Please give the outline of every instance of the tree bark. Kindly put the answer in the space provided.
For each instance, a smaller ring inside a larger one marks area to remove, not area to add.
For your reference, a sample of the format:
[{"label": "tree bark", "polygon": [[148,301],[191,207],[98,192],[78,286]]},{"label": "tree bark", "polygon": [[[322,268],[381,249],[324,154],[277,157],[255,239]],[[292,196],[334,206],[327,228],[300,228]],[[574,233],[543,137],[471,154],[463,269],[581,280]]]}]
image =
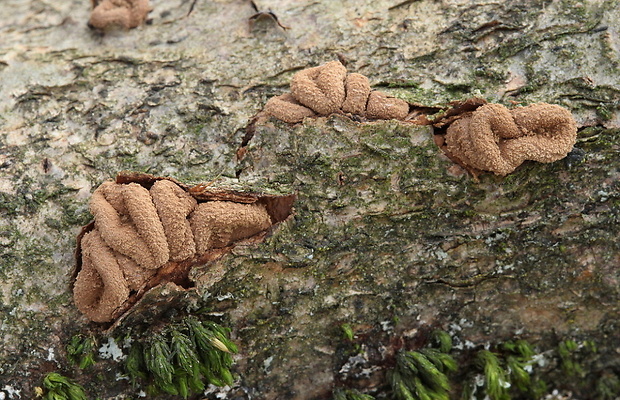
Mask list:
[{"label": "tree bark", "polygon": [[[154,1],[149,23],[133,31],[114,30],[101,34],[88,30],[89,1],[10,0],[2,2],[0,29],[0,298],[1,310],[0,389],[30,398],[46,373],[58,370],[84,384],[91,397],[135,396],[138,390],[114,376],[123,371],[120,362],[101,359],[94,370],[80,371],[67,361],[65,346],[74,333],[99,331],[76,310],[70,294],[76,234],[91,218],[86,204],[93,189],[122,170],[141,171],[195,183],[240,184],[264,190],[298,194],[294,214],[261,244],[239,247],[215,263],[192,272],[197,287],[185,295],[223,317],[241,350],[236,362],[237,384],[218,398],[302,399],[329,398],[334,387],[355,387],[377,396],[387,396],[386,374],[399,348],[415,349],[425,343],[432,329],[447,329],[460,349],[458,355],[465,363],[475,349],[522,337],[546,351],[565,338],[596,341],[599,349],[586,365],[586,386],[577,386],[571,377],[555,374],[550,387],[586,396],[605,373],[620,376],[618,349],[620,256],[619,229],[620,195],[618,147],[620,85],[619,56],[620,12],[617,1],[372,1],[352,2],[272,1]],[[269,97],[286,92],[293,72],[336,59],[346,62],[348,71],[366,74],[374,87],[420,106],[446,107],[447,103],[476,96],[508,105],[544,102],[563,105],[572,111],[580,128],[575,153],[553,164],[526,163],[504,179],[486,173],[477,183],[434,144],[432,127],[393,121],[361,123],[336,114],[291,125],[272,120],[256,125],[253,137],[245,129]],[[352,325],[360,363],[352,366],[339,326]],[[117,339],[131,331],[131,319],[110,333]]]}]

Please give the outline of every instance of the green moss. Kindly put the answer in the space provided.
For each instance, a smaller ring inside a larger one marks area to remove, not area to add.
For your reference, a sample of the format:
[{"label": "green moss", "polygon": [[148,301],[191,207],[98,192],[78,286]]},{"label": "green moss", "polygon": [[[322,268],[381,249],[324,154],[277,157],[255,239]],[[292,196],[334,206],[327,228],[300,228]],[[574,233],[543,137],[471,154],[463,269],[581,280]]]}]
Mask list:
[{"label": "green moss", "polygon": [[156,328],[145,331],[140,339],[134,342],[125,361],[125,369],[129,377],[135,384],[141,382],[146,384],[148,393],[155,394],[162,392],[187,399],[191,394],[202,392],[209,383],[218,386],[232,385],[234,380],[230,371],[232,363],[232,354],[237,352],[237,347],[229,338],[230,331],[212,322],[200,320],[194,317],[186,317],[181,322],[167,324],[162,332]]},{"label": "green moss", "polygon": [[620,378],[616,372],[610,371],[606,371],[597,382],[596,387],[596,393],[597,399],[604,400],[608,400],[617,399],[620,394]]},{"label": "green moss", "polygon": [[452,357],[446,353],[434,348],[427,348],[414,351],[402,351],[397,354],[396,359],[396,367],[388,374],[391,388],[396,398],[401,400],[420,399],[438,400],[449,399],[450,386],[447,373],[456,371],[457,367],[456,361]]},{"label": "green moss", "polygon": [[77,334],[72,336],[69,343],[66,348],[68,359],[75,365],[82,369],[89,368],[95,364],[95,354],[97,342],[94,336],[88,335]]},{"label": "green moss", "polygon": [[55,372],[51,372],[44,377],[43,384],[44,391],[43,396],[43,400],[86,400],[87,398],[83,388],[72,380]]},{"label": "green moss", "polygon": [[348,324],[344,324],[340,326],[343,333],[344,338],[350,341],[352,341],[354,338],[354,333],[350,325]]},{"label": "green moss", "polygon": [[374,400],[374,396],[364,394],[355,389],[341,389],[339,388],[334,391],[332,400]]}]

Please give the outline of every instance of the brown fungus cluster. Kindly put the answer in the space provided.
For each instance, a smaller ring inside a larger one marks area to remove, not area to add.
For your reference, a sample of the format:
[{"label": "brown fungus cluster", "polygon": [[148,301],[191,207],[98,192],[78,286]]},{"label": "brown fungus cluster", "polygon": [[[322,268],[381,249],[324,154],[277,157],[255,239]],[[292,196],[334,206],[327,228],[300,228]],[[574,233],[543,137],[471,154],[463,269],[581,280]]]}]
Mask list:
[{"label": "brown fungus cluster", "polygon": [[93,7],[89,21],[89,26],[99,29],[105,29],[112,26],[119,26],[128,29],[136,28],[142,24],[146,19],[148,14],[152,9],[148,0],[91,0]]},{"label": "brown fungus cluster", "polygon": [[445,137],[446,149],[450,155],[468,167],[476,170],[489,171],[502,176],[511,173],[526,160],[548,163],[562,159],[571,151],[576,141],[577,125],[570,111],[560,106],[543,103],[538,103],[510,110],[501,104],[484,104],[457,117],[449,126]]},{"label": "brown fungus cluster", "polygon": [[409,105],[406,101],[392,97],[379,91],[372,91],[368,78],[363,75],[356,73],[347,74],[346,68],[338,61],[333,61],[326,64],[297,72],[293,77],[290,86],[291,92],[271,98],[266,104],[264,108],[265,113],[288,123],[294,123],[301,122],[304,118],[335,113],[347,113],[371,119],[392,119],[403,120],[407,117],[409,110]]},{"label": "brown fungus cluster", "polygon": [[93,193],[90,204],[90,210],[95,220],[85,228],[78,238],[78,271],[74,284],[74,298],[77,308],[91,320],[97,322],[109,322],[124,312],[136,297],[158,284],[173,280],[187,280],[190,266],[204,263],[206,253],[215,249],[227,248],[237,241],[255,236],[270,229],[273,224],[281,221],[291,214],[292,196],[277,197],[248,195],[237,193],[211,192],[203,186],[187,188],[175,181],[165,178],[157,178],[144,174],[131,175],[119,175],[116,182],[105,182]]}]

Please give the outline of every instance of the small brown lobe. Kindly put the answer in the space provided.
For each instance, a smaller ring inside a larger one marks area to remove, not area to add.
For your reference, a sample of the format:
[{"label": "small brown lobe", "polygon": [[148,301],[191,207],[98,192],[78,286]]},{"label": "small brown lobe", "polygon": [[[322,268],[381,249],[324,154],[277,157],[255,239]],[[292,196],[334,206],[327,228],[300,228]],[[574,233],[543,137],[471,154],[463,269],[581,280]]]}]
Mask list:
[{"label": "small brown lobe", "polygon": [[312,117],[316,115],[315,112],[299,103],[290,92],[282,95],[270,98],[264,107],[264,111],[278,119],[288,123],[295,123],[300,122],[307,117]]},{"label": "small brown lobe", "polygon": [[526,160],[549,163],[564,158],[571,150],[576,140],[577,127],[576,122],[568,110],[560,106],[543,103],[539,103],[510,110],[500,104],[485,104],[474,111],[453,122],[448,128],[446,138],[447,150],[467,165],[480,170],[491,171],[498,175],[505,175],[512,172]]},{"label": "small brown lobe", "polygon": [[[162,241],[166,239],[162,227],[155,232],[139,232],[140,227],[148,231],[149,224],[158,219],[156,210],[151,201],[147,190],[138,184],[118,185],[112,182],[105,182],[93,193],[90,204],[90,210],[95,218],[95,225],[105,242],[116,251],[132,259],[145,268],[157,268],[165,262],[168,257],[167,245],[163,246]],[[148,245],[145,237],[152,237],[160,248],[155,245]],[[125,186],[135,185],[133,189],[125,190]],[[127,201],[132,205],[132,211],[127,206]],[[151,253],[154,248],[156,254]]]},{"label": "small brown lobe", "polygon": [[407,117],[409,110],[409,106],[406,101],[389,96],[382,92],[376,91],[372,91],[369,96],[366,112],[369,118],[380,119],[392,119],[403,120]]},{"label": "small brown lobe", "polygon": [[84,235],[82,242],[82,269],[77,276],[74,288],[74,297],[77,308],[95,322],[108,322],[117,308],[125,302],[129,295],[129,291],[123,275],[111,249],[105,244],[96,229]]},{"label": "small brown lobe", "polygon": [[367,101],[371,91],[369,80],[366,76],[356,73],[352,73],[347,76],[345,84],[346,96],[344,103],[342,105],[342,111],[353,114],[364,115],[366,108]]},{"label": "small brown lobe", "polygon": [[228,246],[235,241],[252,236],[271,227],[271,219],[264,206],[257,204],[242,204],[224,201],[214,201],[212,202],[200,203],[190,217],[191,224],[196,240],[197,253],[203,253],[208,249]]},{"label": "small brown lobe", "polygon": [[89,24],[94,27],[100,29],[104,29],[116,25],[128,29],[137,27],[143,23],[146,19],[148,14],[151,10],[149,0],[105,0],[97,1],[93,0],[93,9],[89,20]]},{"label": "small brown lobe", "polygon": [[347,74],[346,69],[339,61],[333,61],[321,66],[306,69],[296,73],[293,77],[290,86],[293,96],[302,104],[321,115],[328,115],[339,110],[345,98],[345,93],[344,82]]},{"label": "small brown lobe", "polygon": [[187,218],[197,204],[196,200],[179,186],[168,180],[160,180],[155,182],[150,191],[151,196],[164,230],[170,252],[170,260],[175,261],[181,261],[190,257],[196,252],[196,249],[190,224]]},{"label": "small brown lobe", "polygon": [[289,123],[301,122],[305,117],[312,117],[316,114],[325,115],[341,112],[357,115],[374,119],[395,119],[404,120],[409,114],[409,104],[404,101],[387,95],[381,92],[372,91],[367,77],[357,73],[347,74],[346,69],[339,61],[333,61],[323,65],[300,71],[293,76],[290,87],[292,93],[271,98],[264,107],[264,112],[276,118]]}]

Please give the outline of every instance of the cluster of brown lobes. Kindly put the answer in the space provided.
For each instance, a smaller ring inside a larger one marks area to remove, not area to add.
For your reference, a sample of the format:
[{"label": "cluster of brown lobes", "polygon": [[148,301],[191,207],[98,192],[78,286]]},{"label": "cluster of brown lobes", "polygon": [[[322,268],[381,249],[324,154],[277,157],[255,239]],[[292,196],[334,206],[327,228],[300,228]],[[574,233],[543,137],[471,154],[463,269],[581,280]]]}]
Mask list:
[{"label": "cluster of brown lobes", "polygon": [[560,106],[543,103],[539,103],[510,110],[499,104],[485,104],[470,113],[465,114],[448,127],[445,139],[448,152],[470,167],[481,170],[493,172],[498,175],[505,175],[511,173],[526,160],[548,163],[562,159],[570,152],[576,141],[577,125],[570,111]]},{"label": "cluster of brown lobes", "polygon": [[301,122],[304,118],[341,112],[353,114],[373,119],[405,119],[409,111],[409,104],[402,100],[388,96],[384,93],[371,90],[368,78],[363,75],[356,73],[347,74],[346,68],[338,61],[333,61],[323,65],[303,70],[294,75],[290,85],[291,93],[271,98],[265,106],[264,111],[278,119],[290,123]]},{"label": "cluster of brown lobes", "polygon": [[136,28],[146,20],[148,14],[152,9],[148,0],[91,0],[93,8],[89,21],[90,26],[100,29],[104,29],[111,26],[120,26],[126,29]]},{"label": "cluster of brown lobes", "polygon": [[256,204],[242,204],[226,201],[212,201],[199,203],[188,193],[170,180],[157,180],[149,190],[137,183],[120,184],[107,181],[94,191],[90,204],[90,210],[95,219],[95,228],[83,236],[81,242],[82,266],[74,285],[74,300],[79,310],[94,322],[107,322],[113,319],[116,310],[126,302],[131,291],[138,291],[165,264],[170,261],[179,262],[204,253],[209,249],[224,247],[235,241],[252,236],[271,227],[271,219],[264,206]]}]

